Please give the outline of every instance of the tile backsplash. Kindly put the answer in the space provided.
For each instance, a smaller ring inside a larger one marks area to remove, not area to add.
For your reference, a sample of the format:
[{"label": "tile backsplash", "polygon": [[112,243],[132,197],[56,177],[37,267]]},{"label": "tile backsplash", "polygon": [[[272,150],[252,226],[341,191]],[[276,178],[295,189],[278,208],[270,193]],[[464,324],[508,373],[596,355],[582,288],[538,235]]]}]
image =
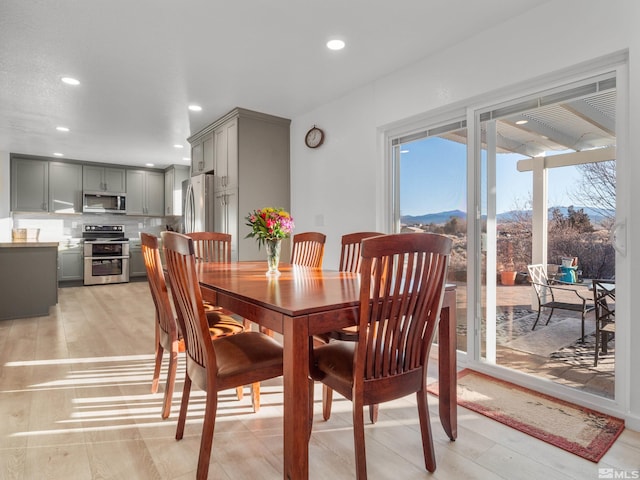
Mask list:
[{"label": "tile backsplash", "polygon": [[153,217],[110,214],[70,214],[14,213],[13,218],[13,225],[8,227],[6,232],[2,232],[2,237],[11,238],[11,228],[40,228],[40,241],[63,241],[69,239],[82,237],[82,225],[87,224],[111,224],[124,225],[126,238],[138,239],[141,233],[149,233],[158,236],[162,230],[166,230],[168,226],[177,231],[182,231],[181,217]]}]

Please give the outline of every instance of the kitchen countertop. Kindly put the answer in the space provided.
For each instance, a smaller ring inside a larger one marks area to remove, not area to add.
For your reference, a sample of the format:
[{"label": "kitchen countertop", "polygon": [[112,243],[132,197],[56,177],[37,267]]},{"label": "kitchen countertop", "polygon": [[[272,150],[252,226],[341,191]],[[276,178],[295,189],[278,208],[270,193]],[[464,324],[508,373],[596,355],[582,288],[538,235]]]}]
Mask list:
[{"label": "kitchen countertop", "polygon": [[51,247],[58,248],[60,242],[54,242],[46,241],[48,242],[41,241],[37,241],[20,241],[0,242],[0,248],[8,248],[41,247]]}]

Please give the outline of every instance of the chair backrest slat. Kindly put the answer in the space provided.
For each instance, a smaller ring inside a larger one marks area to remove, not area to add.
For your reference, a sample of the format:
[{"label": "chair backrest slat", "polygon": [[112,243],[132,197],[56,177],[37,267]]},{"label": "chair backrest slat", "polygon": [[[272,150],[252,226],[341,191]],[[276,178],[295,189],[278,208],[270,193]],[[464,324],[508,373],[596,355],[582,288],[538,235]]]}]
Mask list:
[{"label": "chair backrest slat", "polygon": [[207,369],[208,374],[215,376],[216,369],[215,354],[211,340],[201,292],[197,274],[196,262],[193,241],[189,236],[172,232],[162,232],[162,237],[166,261],[178,322],[183,333],[186,352],[190,360]]},{"label": "chair backrest slat", "polygon": [[292,243],[291,264],[318,268],[322,267],[326,235],[318,232],[304,232],[293,236]]},{"label": "chair backrest slat", "polygon": [[159,328],[171,338],[177,338],[177,327],[175,318],[169,297],[166,281],[161,261],[157,237],[142,232],[141,237],[141,248],[147,273],[147,277],[151,293],[156,309],[156,318]]},{"label": "chair backrest slat", "polygon": [[360,336],[356,359],[356,379],[373,380],[404,373],[423,367],[426,363],[441,309],[452,242],[443,235],[426,234],[395,234],[363,239],[361,251],[361,278],[359,330]]},{"label": "chair backrest slat", "polygon": [[339,271],[345,272],[360,273],[360,253],[361,241],[366,238],[383,235],[382,233],[374,232],[357,232],[343,235],[341,239],[341,254],[339,264]]},{"label": "chair backrest slat", "polygon": [[223,262],[227,263],[231,262],[231,247],[232,235],[218,232],[194,232],[186,235],[193,240],[194,246],[194,250],[196,261],[213,262]]}]

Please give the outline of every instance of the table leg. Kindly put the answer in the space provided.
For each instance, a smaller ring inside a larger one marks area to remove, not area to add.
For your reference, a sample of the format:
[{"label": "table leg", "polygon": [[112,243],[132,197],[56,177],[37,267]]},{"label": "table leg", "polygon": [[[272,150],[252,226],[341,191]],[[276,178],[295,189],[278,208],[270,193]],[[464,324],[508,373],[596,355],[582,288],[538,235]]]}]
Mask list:
[{"label": "table leg", "polygon": [[284,480],[301,480],[308,479],[309,469],[308,465],[309,419],[309,382],[308,377],[309,353],[309,339],[308,322],[306,318],[293,318],[285,316],[283,320],[284,366],[283,382],[284,386]]},{"label": "table leg", "polygon": [[438,331],[439,359],[439,415],[444,429],[450,439],[454,441],[457,437],[457,365],[456,352],[457,348],[456,323],[456,295],[455,288],[446,287]]}]

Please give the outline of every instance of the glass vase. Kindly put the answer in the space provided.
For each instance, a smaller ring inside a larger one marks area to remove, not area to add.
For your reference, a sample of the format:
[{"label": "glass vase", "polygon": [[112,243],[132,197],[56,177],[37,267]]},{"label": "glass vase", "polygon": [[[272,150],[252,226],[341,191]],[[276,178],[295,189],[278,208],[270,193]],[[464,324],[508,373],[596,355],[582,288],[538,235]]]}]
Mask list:
[{"label": "glass vase", "polygon": [[265,240],[265,246],[267,255],[267,259],[268,269],[266,273],[268,275],[279,275],[280,273],[278,269],[281,247],[281,240]]}]

